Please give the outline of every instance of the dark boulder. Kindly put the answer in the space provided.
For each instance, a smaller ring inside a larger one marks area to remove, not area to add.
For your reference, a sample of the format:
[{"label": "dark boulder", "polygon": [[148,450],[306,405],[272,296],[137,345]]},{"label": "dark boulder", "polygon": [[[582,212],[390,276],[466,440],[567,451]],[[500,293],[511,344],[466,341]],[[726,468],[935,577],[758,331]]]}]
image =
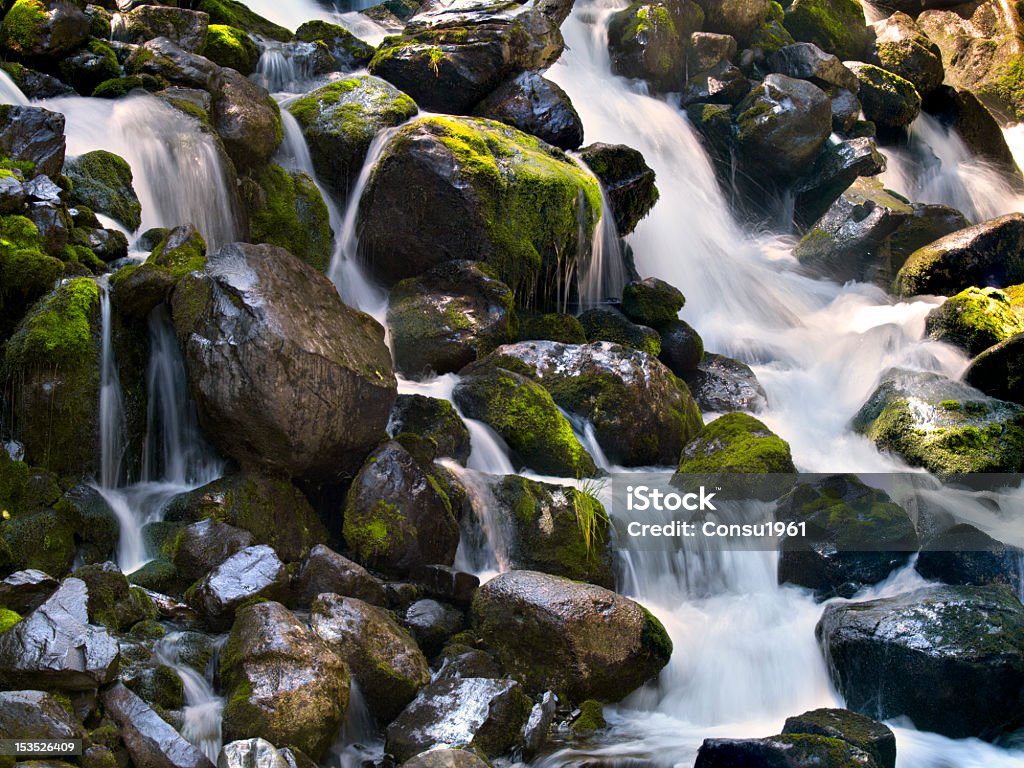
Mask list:
[{"label": "dark boulder", "polygon": [[577,150],[583,143],[583,124],[567,94],[557,85],[535,71],[521,73],[497,88],[474,108],[473,114],[508,124],[564,150]]},{"label": "dark boulder", "polygon": [[1024,405],[1024,334],[1018,334],[984,351],[972,361],[964,375],[964,381],[993,397]]},{"label": "dark boulder", "polygon": [[767,407],[767,395],[749,366],[737,360],[713,353],[706,353],[695,369],[684,373],[683,377],[701,411],[722,413],[736,411],[759,412]]},{"label": "dark boulder", "polygon": [[578,154],[600,181],[615,219],[616,231],[623,236],[631,233],[637,225],[650,211],[660,196],[655,185],[655,173],[646,163],[643,156],[639,151],[625,145],[615,145],[596,143],[582,148]]},{"label": "dark boulder", "polygon": [[219,630],[227,629],[234,619],[236,610],[248,600],[258,597],[272,599],[284,596],[288,587],[287,571],[272,549],[264,544],[245,548],[232,555],[211,571],[192,587],[186,595],[187,602],[200,613],[213,628]]},{"label": "dark boulder", "polygon": [[61,114],[37,107],[10,105],[0,105],[0,153],[12,160],[33,163],[32,175],[45,175],[53,179],[59,178],[64,164],[66,147],[64,134],[65,117]]},{"label": "dark boulder", "polygon": [[212,768],[212,764],[204,754],[186,740],[152,708],[120,682],[101,693],[101,700],[105,711],[117,725],[119,734],[134,764],[155,768]]},{"label": "dark boulder", "polygon": [[1018,595],[1021,588],[1021,559],[1024,554],[1020,548],[1005,544],[991,537],[969,524],[957,524],[926,540],[915,564],[915,568],[924,578],[954,585],[982,586],[990,584],[1006,584]]},{"label": "dark boulder", "polygon": [[840,740],[850,744],[871,756],[878,768],[895,768],[896,760],[896,740],[893,731],[887,726],[857,713],[844,709],[817,709],[795,716],[787,717],[783,729],[783,734],[812,734]]},{"label": "dark boulder", "polygon": [[399,395],[397,399],[388,424],[388,431],[392,438],[406,431],[433,442],[435,447],[435,456],[451,458],[464,466],[469,458],[471,448],[469,430],[449,401],[418,395]]},{"label": "dark boulder", "polygon": [[309,607],[319,594],[334,593],[345,596],[358,598],[371,604],[383,606],[387,601],[384,587],[380,581],[356,563],[344,557],[323,545],[315,545],[302,563],[292,583],[292,593],[297,604],[302,607]]}]

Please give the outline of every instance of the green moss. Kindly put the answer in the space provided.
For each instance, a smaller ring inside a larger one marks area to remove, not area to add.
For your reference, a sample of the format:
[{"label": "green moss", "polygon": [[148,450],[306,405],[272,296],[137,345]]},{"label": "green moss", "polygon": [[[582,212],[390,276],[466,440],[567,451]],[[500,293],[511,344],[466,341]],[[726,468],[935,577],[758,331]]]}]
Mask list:
[{"label": "green moss", "polygon": [[206,242],[198,232],[193,229],[187,232],[179,228],[168,234],[154,249],[146,262],[169,269],[175,278],[180,278],[192,272],[200,271],[206,266]]},{"label": "green moss", "polygon": [[2,607],[0,607],[0,634],[5,633],[22,620],[22,616],[15,612]]},{"label": "green moss", "polygon": [[38,512],[18,515],[0,523],[0,537],[7,542],[18,568],[32,568],[40,570],[56,578],[60,578],[67,574],[73,562],[76,548],[72,523],[51,509]]},{"label": "green moss", "polygon": [[292,37],[291,32],[285,28],[271,22],[252,11],[242,3],[232,0],[200,0],[192,9],[205,12],[210,16],[210,25],[220,25],[233,27],[257,36],[264,37],[279,41],[289,41]]},{"label": "green moss", "polygon": [[7,337],[30,304],[51,289],[65,269],[60,261],[50,256],[45,252],[42,240],[35,226],[29,219],[19,216],[5,216],[0,219],[0,319],[0,339]]},{"label": "green moss", "polygon": [[520,315],[517,340],[549,340],[569,344],[584,344],[587,340],[585,332],[578,318],[572,315],[556,313],[542,314],[530,313]]},{"label": "green moss", "polygon": [[220,24],[211,24],[208,28],[207,38],[200,53],[221,66],[234,69],[245,75],[251,74],[254,70],[260,54],[257,46],[245,31],[228,25]]},{"label": "green moss", "polygon": [[996,101],[1005,113],[1009,120],[1016,121],[1024,120],[1024,56],[1017,54],[1006,64],[996,76],[980,85],[977,90],[978,94],[988,105]]},{"label": "green moss", "polygon": [[128,77],[119,77],[106,80],[98,84],[92,92],[92,96],[98,98],[116,99],[125,96],[134,89],[146,89],[146,79],[140,76],[130,76]]},{"label": "green moss", "polygon": [[91,358],[96,352],[93,329],[99,305],[99,288],[93,280],[86,278],[76,278],[63,283],[25,320],[8,344],[6,356],[7,365],[18,369],[37,365],[77,367],[83,360]]},{"label": "green moss", "polygon": [[15,0],[0,26],[0,44],[14,52],[24,54],[32,52],[39,42],[48,19],[46,6],[38,0]]},{"label": "green moss", "polygon": [[409,530],[408,522],[396,506],[379,500],[365,515],[357,516],[353,498],[346,510],[343,532],[346,543],[360,561],[369,561],[384,556],[395,547],[402,547],[407,538],[414,538],[414,531]]},{"label": "green moss", "polygon": [[133,188],[133,175],[129,164],[119,156],[103,150],[95,150],[71,159],[65,164],[65,172],[73,182],[72,202],[85,205],[94,211],[109,215],[123,223],[130,230],[137,230],[141,223],[141,204]]},{"label": "green moss", "polygon": [[640,607],[645,616],[645,622],[641,636],[641,644],[648,653],[665,662],[671,657],[673,650],[673,643],[666,629],[660,620],[646,608],[641,605]]},{"label": "green moss", "polygon": [[304,173],[290,173],[276,165],[269,165],[260,173],[259,184],[264,195],[250,203],[250,233],[252,242],[274,244],[286,249],[321,272],[326,272],[331,257],[333,236],[330,226],[328,208],[312,179]]},{"label": "green moss", "polygon": [[926,331],[932,339],[943,341],[964,348],[970,355],[976,355],[999,342],[1024,331],[1024,310],[1014,307],[1008,294],[996,288],[969,288],[950,298],[940,307],[930,313],[926,322]]},{"label": "green moss", "polygon": [[586,737],[601,729],[605,728],[607,724],[603,714],[603,705],[598,701],[589,698],[580,704],[580,714],[571,725],[571,732],[578,737]]},{"label": "green moss", "polygon": [[863,58],[868,37],[863,9],[857,0],[795,0],[784,13],[784,27],[796,41],[810,42],[843,60]]},{"label": "green moss", "polygon": [[595,309],[582,313],[579,318],[588,342],[607,341],[637,349],[656,358],[661,352],[661,336],[652,328],[633,323],[616,311],[607,309]]},{"label": "green moss", "polygon": [[715,420],[705,427],[698,436],[684,448],[678,468],[679,474],[728,473],[795,473],[795,469],[788,444],[769,430],[762,422],[745,413],[729,413]]}]

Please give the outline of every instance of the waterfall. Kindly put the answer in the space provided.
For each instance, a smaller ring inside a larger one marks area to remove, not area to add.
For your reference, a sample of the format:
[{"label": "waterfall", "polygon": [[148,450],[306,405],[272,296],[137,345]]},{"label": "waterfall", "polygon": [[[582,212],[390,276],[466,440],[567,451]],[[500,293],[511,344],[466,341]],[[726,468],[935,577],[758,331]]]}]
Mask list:
[{"label": "waterfall", "polygon": [[122,394],[112,341],[112,315],[108,281],[104,278],[99,280],[100,292],[101,327],[101,371],[99,417],[101,463],[100,482],[103,488],[115,488],[120,480],[123,455],[125,444],[125,427]]},{"label": "waterfall", "polygon": [[172,668],[182,681],[185,703],[182,713],[183,722],[181,728],[182,736],[206,755],[215,765],[222,746],[222,716],[224,700],[216,695],[211,682],[216,668],[218,653],[213,654],[203,676],[180,660],[180,647],[184,636],[179,632],[173,632],[158,641],[154,649],[155,654],[160,663]]},{"label": "waterfall", "polygon": [[619,299],[628,279],[621,242],[610,207],[604,186],[600,184],[602,211],[593,233],[589,258],[580,269],[578,287],[580,309],[593,308],[610,299]]},{"label": "waterfall", "polygon": [[353,678],[349,691],[349,703],[345,719],[337,740],[330,750],[328,757],[322,764],[326,768],[362,768],[367,765],[379,763],[384,755],[384,745],[375,721],[364,696],[357,682]]},{"label": "waterfall", "polygon": [[238,240],[240,234],[238,206],[233,183],[215,139],[201,130],[197,121],[150,95],[135,95],[116,100],[74,97],[66,97],[40,102],[40,106],[63,113],[66,118],[67,155],[71,157],[97,149],[104,149],[123,157],[132,169],[134,187],[142,206],[141,232],[153,227],[171,228],[191,222],[202,233],[210,249]]},{"label": "waterfall", "polygon": [[272,93],[284,93],[301,94],[310,90],[314,80],[314,67],[317,48],[313,43],[292,42],[286,46],[276,43],[266,42],[257,64],[257,70],[252,79]]},{"label": "waterfall", "polygon": [[29,104],[29,100],[21,91],[5,70],[0,70],[0,103],[4,104],[25,105]]}]

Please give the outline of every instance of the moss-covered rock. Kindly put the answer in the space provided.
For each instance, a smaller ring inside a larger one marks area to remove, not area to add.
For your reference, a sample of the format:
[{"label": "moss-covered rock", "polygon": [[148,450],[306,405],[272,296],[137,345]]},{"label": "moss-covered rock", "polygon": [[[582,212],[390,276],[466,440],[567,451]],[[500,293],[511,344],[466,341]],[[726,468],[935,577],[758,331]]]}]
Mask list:
[{"label": "moss-covered rock", "polygon": [[206,39],[199,53],[223,67],[230,67],[245,75],[249,75],[255,70],[260,54],[258,47],[249,35],[243,30],[224,24],[209,24]]},{"label": "moss-covered rock", "polygon": [[622,76],[647,80],[658,91],[680,91],[686,75],[686,56],[692,33],[702,29],[705,12],[694,0],[666,0],[652,3],[639,0],[628,7],[614,14],[608,22],[608,39],[613,71]]},{"label": "moss-covered rock", "polygon": [[[586,259],[601,206],[598,182],[561,152],[504,124],[482,119],[431,117],[419,119],[400,129],[388,145],[364,195],[360,210],[361,227],[360,250],[378,278],[389,285],[450,259],[483,260],[495,269],[499,278],[514,291],[518,304],[546,309],[565,303],[578,262]],[[416,218],[395,217],[387,211],[416,209],[421,212]]]},{"label": "moss-covered rock", "polygon": [[206,266],[206,242],[196,228],[190,224],[177,227],[169,232],[156,245],[148,258],[147,263],[167,270],[176,279],[195,271],[200,271]]},{"label": "moss-covered rock", "polygon": [[[697,4],[704,10],[705,16],[704,30],[709,32],[732,36],[745,48],[750,38],[755,32],[771,15],[771,0],[697,0]],[[781,22],[781,7],[778,14]]]},{"label": "moss-covered rock", "polygon": [[42,240],[35,225],[28,219],[21,216],[5,216],[0,219],[0,339],[5,339],[21,319],[30,305],[51,289],[64,270],[63,263],[45,253]]},{"label": "moss-covered rock", "polygon": [[579,155],[601,182],[614,217],[617,232],[623,236],[631,233],[637,225],[650,211],[659,198],[659,193],[655,185],[656,174],[646,163],[643,156],[639,151],[625,145],[615,145],[595,143],[581,149]]},{"label": "moss-covered rock", "polygon": [[414,116],[418,110],[412,99],[384,80],[366,74],[335,82],[314,91],[292,103],[288,109],[302,127],[319,177],[343,198],[347,197],[359,174],[371,143],[379,131],[399,125]]},{"label": "moss-covered rock", "polygon": [[19,622],[22,620],[22,616],[15,612],[4,608],[0,608],[0,633],[3,633],[9,630]]},{"label": "moss-covered rock", "polygon": [[826,736],[806,734],[785,734],[759,739],[705,739],[698,752],[694,768],[716,768],[720,766],[759,765],[824,766],[831,768],[856,768],[875,765],[871,758],[861,750],[846,741]]},{"label": "moss-covered rock", "polygon": [[848,62],[847,65],[856,75],[861,84],[857,94],[862,106],[865,118],[884,128],[897,129],[906,127],[917,118],[921,110],[921,98],[913,83],[894,73],[873,65],[859,62]]},{"label": "moss-covered rock", "polygon": [[854,418],[853,428],[869,437],[880,448],[897,454],[913,466],[921,466],[940,476],[979,472],[1018,472],[1024,464],[1024,410],[1014,404],[986,397],[969,386],[936,374],[893,369],[884,376],[880,385]]},{"label": "moss-covered rock", "polygon": [[657,331],[652,328],[632,322],[621,312],[613,307],[597,307],[583,312],[577,317],[586,335],[586,339],[591,342],[606,341],[637,349],[655,357],[661,353],[661,339]]},{"label": "moss-covered rock", "polygon": [[152,77],[133,75],[125,77],[116,77],[101,82],[94,89],[91,95],[96,98],[118,99],[137,89],[151,91],[159,90],[163,85]]},{"label": "moss-covered rock", "polygon": [[64,171],[73,183],[69,202],[87,206],[94,211],[108,215],[118,220],[133,232],[141,225],[141,205],[132,185],[133,179],[132,170],[126,161],[114,154],[103,150],[97,150],[66,160]]},{"label": "moss-covered rock", "polygon": [[121,68],[113,48],[103,40],[93,39],[83,48],[62,60],[58,68],[62,79],[82,94],[89,96],[100,83],[120,76]]},{"label": "moss-covered rock", "polygon": [[265,89],[235,70],[228,68],[216,68],[209,78],[209,90],[213,98],[209,113],[211,125],[223,143],[224,149],[239,171],[259,169],[272,158],[283,140],[283,127],[278,104]]},{"label": "moss-covered rock", "polygon": [[542,314],[534,312],[520,312],[519,317],[519,323],[516,341],[539,340],[547,340],[570,344],[584,344],[587,340],[585,332],[578,318],[574,315],[563,313],[554,313]]},{"label": "moss-covered rock", "polygon": [[306,43],[321,43],[329,50],[342,71],[351,71],[369,63],[374,53],[375,49],[348,30],[341,26],[321,20],[312,20],[304,23],[296,30],[295,39]]},{"label": "moss-covered rock", "polygon": [[874,25],[875,36],[871,59],[882,68],[896,74],[912,83],[919,93],[924,97],[943,83],[944,71],[940,49],[928,37],[922,28],[907,14],[898,12]]},{"label": "moss-covered rock", "polygon": [[249,202],[250,238],[252,242],[273,244],[285,248],[321,272],[326,272],[333,252],[333,234],[330,224],[328,208],[313,180],[303,172],[286,170],[271,163],[258,176],[259,192]]},{"label": "moss-covered rock", "polygon": [[101,624],[115,632],[120,632],[143,620],[155,619],[158,614],[156,607],[144,591],[136,587],[130,587],[127,579],[113,563],[86,565],[77,569],[74,575],[85,582],[88,588],[88,614],[90,623]]},{"label": "moss-covered rock", "polygon": [[506,441],[518,460],[534,470],[543,474],[573,477],[587,477],[595,475],[597,470],[592,458],[575,437],[570,424],[558,409],[547,390],[523,375],[498,368],[485,368],[462,379],[453,394],[454,400],[466,416],[484,421]]},{"label": "moss-covered rock", "polygon": [[285,28],[271,22],[249,9],[246,5],[236,0],[199,0],[194,5],[194,9],[208,14],[210,25],[222,25],[237,28],[256,36],[268,38],[279,41],[289,41],[293,34]]},{"label": "moss-covered rock", "polygon": [[983,351],[970,365],[964,375],[964,380],[969,384],[994,397],[1024,405],[1024,338],[1024,334],[1018,334]]},{"label": "moss-covered rock", "polygon": [[588,737],[607,726],[601,702],[593,699],[589,699],[582,702],[579,707],[580,713],[572,722],[570,729],[575,737]]},{"label": "moss-covered rock", "polygon": [[863,9],[858,0],[793,0],[785,10],[784,27],[798,41],[814,43],[820,48],[844,60],[859,60],[864,56],[869,40],[869,33]]},{"label": "moss-covered rock", "polygon": [[634,321],[654,328],[658,328],[677,319],[678,314],[685,304],[685,297],[677,288],[657,278],[645,278],[644,280],[631,282],[624,287],[622,298],[622,311]]},{"label": "moss-covered rock", "polygon": [[930,338],[949,343],[962,348],[971,355],[976,355],[996,344],[1024,331],[1024,308],[1014,307],[1008,295],[998,288],[970,288],[950,298],[928,315],[925,329]]},{"label": "moss-covered rock", "polygon": [[759,25],[755,27],[748,39],[749,47],[753,49],[759,49],[769,55],[787,46],[792,45],[795,41],[792,35],[785,27],[785,14],[782,5],[774,0],[770,0],[765,16]]},{"label": "moss-covered rock", "polygon": [[59,475],[78,478],[96,471],[98,463],[98,417],[96,405],[99,395],[99,288],[91,278],[77,278],[63,283],[41,301],[23,320],[7,344],[4,365],[5,376],[11,385],[15,418],[14,433],[25,445],[28,457],[35,464],[51,469]]},{"label": "moss-covered rock", "polygon": [[409,432],[434,443],[434,454],[436,458],[449,457],[465,465],[470,453],[470,436],[467,427],[449,401],[418,395],[400,395],[397,399],[389,421],[388,432],[393,436]]},{"label": "moss-covered rock", "polygon": [[682,474],[727,473],[784,474],[796,472],[788,444],[772,432],[761,422],[748,414],[736,412],[723,415],[709,424],[691,441],[683,448],[677,471]]},{"label": "moss-covered rock", "polygon": [[16,0],[9,7],[0,27],[0,46],[17,56],[32,57],[58,57],[75,49],[87,39],[90,33],[90,19],[78,6],[68,3],[49,3],[38,0]]},{"label": "moss-covered rock", "polygon": [[841,740],[849,743],[871,756],[879,768],[895,768],[896,760],[896,742],[895,735],[889,727],[865,716],[845,709],[822,708],[787,718],[783,728],[783,734],[813,734]]},{"label": "moss-covered rock", "polygon": [[11,566],[15,569],[33,568],[59,578],[68,573],[74,561],[76,551],[75,532],[75,521],[51,508],[39,511],[15,515],[0,522],[0,538],[5,542],[11,553]]}]

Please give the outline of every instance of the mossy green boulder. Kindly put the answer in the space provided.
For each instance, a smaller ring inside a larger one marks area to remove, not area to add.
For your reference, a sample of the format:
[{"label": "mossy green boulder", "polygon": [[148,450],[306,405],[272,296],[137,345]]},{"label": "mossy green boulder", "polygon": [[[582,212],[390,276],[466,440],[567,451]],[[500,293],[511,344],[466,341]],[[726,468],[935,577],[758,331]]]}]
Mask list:
[{"label": "mossy green boulder", "polygon": [[826,52],[834,54],[841,60],[859,60],[864,57],[870,36],[862,6],[858,0],[792,0],[785,9],[784,26],[796,41],[813,43]]},{"label": "mossy green boulder", "polygon": [[130,586],[127,579],[113,563],[86,565],[77,569],[73,575],[85,582],[88,588],[88,614],[90,623],[103,625],[115,632],[125,631],[140,621],[154,619],[158,616],[157,608],[145,592],[138,588]]},{"label": "mossy green boulder", "polygon": [[94,473],[99,467],[98,408],[100,373],[99,287],[91,278],[77,278],[62,283],[35,306],[19,325],[5,347],[4,376],[11,384],[14,419],[13,434],[26,446],[26,454],[33,464],[50,469],[62,477],[78,478]]},{"label": "mossy green boulder", "polygon": [[589,342],[606,341],[637,349],[655,357],[661,354],[661,338],[659,333],[652,328],[633,322],[617,309],[610,307],[597,307],[581,312],[578,318]]},{"label": "mossy green boulder", "polygon": [[259,48],[245,31],[225,24],[209,24],[207,35],[200,54],[224,67],[229,67],[245,75],[249,75],[255,70],[260,54]]},{"label": "mossy green boulder", "polygon": [[69,3],[48,3],[41,0],[17,0],[8,6],[0,28],[0,46],[16,56],[34,58],[59,57],[72,51],[86,41],[90,33],[90,19],[79,7]]},{"label": "mossy green boulder", "polygon": [[657,174],[647,164],[642,154],[637,150],[625,145],[615,144],[595,143],[582,148],[579,152],[580,157],[600,180],[615,222],[617,232],[622,236],[632,233],[638,224],[651,210],[660,197],[655,183]]},{"label": "mossy green boulder", "polygon": [[35,225],[27,218],[20,216],[5,216],[0,219],[0,319],[0,339],[6,339],[30,306],[52,288],[64,271],[64,266],[61,261],[48,255],[45,251],[43,242]]},{"label": "mossy green boulder", "polygon": [[704,22],[704,10],[693,0],[661,0],[656,3],[639,0],[626,8],[613,14],[608,23],[608,41],[613,71],[620,76],[646,80],[658,91],[679,91],[686,78],[686,55],[689,48],[691,34],[701,30]]},{"label": "mossy green boulder", "polygon": [[453,399],[465,416],[485,422],[503,438],[513,452],[516,459],[535,471],[545,474],[572,477],[590,477],[598,472],[593,459],[576,438],[568,421],[559,410],[548,391],[538,383],[521,374],[499,368],[485,368],[463,378],[454,390]]},{"label": "mossy green boulder", "polygon": [[635,322],[655,328],[659,328],[678,319],[678,314],[685,304],[685,296],[677,288],[662,280],[654,277],[628,283],[623,290],[622,299],[622,311]]},{"label": "mossy green boulder", "polygon": [[[697,0],[697,4],[705,11],[704,31],[733,36],[739,42],[741,47],[747,47],[751,37],[772,15],[771,0]],[[778,8],[778,15],[781,22],[782,9]]]},{"label": "mossy green boulder", "polygon": [[289,41],[292,37],[292,33],[287,29],[271,22],[251,10],[244,4],[235,0],[199,0],[194,5],[194,10],[208,13],[210,25],[222,25],[237,28],[253,35],[279,41]]},{"label": "mossy green boulder", "polygon": [[320,191],[310,176],[300,171],[288,171],[278,165],[270,164],[258,176],[259,189],[249,201],[250,238],[252,242],[270,244],[285,248],[319,271],[326,272],[333,252],[333,235],[327,206]]},{"label": "mossy green boulder", "polygon": [[987,349],[972,361],[964,375],[964,380],[972,386],[976,387],[990,396],[1024,405],[1024,332],[1007,339]]},{"label": "mossy green boulder", "polygon": [[973,356],[996,344],[1024,331],[1024,307],[1014,307],[1009,295],[1000,289],[972,287],[948,299],[939,307],[931,311],[926,319],[925,332],[930,338],[960,347]]},{"label": "mossy green boulder", "polygon": [[87,206],[96,212],[106,214],[119,221],[130,231],[137,230],[141,224],[142,207],[133,187],[133,174],[129,164],[119,156],[104,150],[96,150],[66,160],[64,172],[72,181],[71,203]]},{"label": "mossy green boulder", "polygon": [[921,97],[913,83],[894,73],[874,65],[850,60],[846,65],[858,78],[860,85],[857,95],[862,105],[864,117],[881,128],[898,129],[908,126],[917,118],[921,111]]},{"label": "mossy green boulder", "polygon": [[895,768],[896,760],[896,737],[889,727],[870,718],[846,709],[820,708],[787,718],[783,727],[783,734],[814,734],[846,741],[871,756],[879,768]]},{"label": "mossy green boulder", "polygon": [[371,144],[381,130],[397,126],[413,117],[419,111],[412,99],[384,80],[367,74],[340,80],[313,91],[289,105],[288,109],[301,126],[319,177],[343,199],[347,197],[358,177]]},{"label": "mossy green boulder", "polygon": [[755,474],[788,474],[796,472],[788,444],[757,419],[748,414],[737,412],[723,415],[706,426],[682,451],[677,471],[682,474],[726,473]]},{"label": "mossy green boulder", "polygon": [[519,324],[515,341],[540,340],[547,340],[570,344],[583,344],[587,342],[586,334],[578,318],[574,315],[563,313],[550,313],[542,314],[534,312],[525,311],[519,313]]},{"label": "mossy green boulder", "polygon": [[943,83],[945,73],[939,48],[928,37],[922,28],[907,14],[899,12],[875,24],[872,60],[882,68],[911,82],[922,96],[928,95]]},{"label": "mossy green boulder", "polygon": [[296,30],[295,39],[306,43],[321,43],[329,50],[342,71],[349,71],[368,64],[376,50],[344,27],[321,20],[312,20],[304,23]]},{"label": "mossy green boulder", "polygon": [[430,441],[434,446],[434,456],[438,458],[447,457],[465,465],[470,455],[470,432],[450,401],[414,394],[412,395],[399,395],[389,420],[388,431],[393,436],[398,436],[404,433],[411,433],[420,438]]},{"label": "mossy green boulder", "polygon": [[922,467],[940,476],[953,476],[965,473],[1019,472],[1024,466],[1024,409],[1015,404],[990,398],[964,383],[945,378],[939,374],[891,368],[884,376],[881,383],[853,420],[853,428],[873,441],[880,449],[897,454],[910,465]]},{"label": "mossy green boulder", "polygon": [[[387,146],[364,195],[360,209],[360,250],[376,277],[389,286],[447,260],[480,260],[494,268],[498,278],[513,290],[518,305],[546,310],[562,309],[574,287],[576,270],[588,257],[593,231],[602,211],[598,181],[559,150],[509,126],[486,119],[439,117],[420,118],[401,128]],[[416,217],[394,217],[391,210],[419,210]]]},{"label": "mossy green boulder", "polygon": [[193,272],[200,271],[206,266],[206,241],[193,225],[182,225],[172,230],[157,243],[146,262],[167,269],[176,279]]}]

